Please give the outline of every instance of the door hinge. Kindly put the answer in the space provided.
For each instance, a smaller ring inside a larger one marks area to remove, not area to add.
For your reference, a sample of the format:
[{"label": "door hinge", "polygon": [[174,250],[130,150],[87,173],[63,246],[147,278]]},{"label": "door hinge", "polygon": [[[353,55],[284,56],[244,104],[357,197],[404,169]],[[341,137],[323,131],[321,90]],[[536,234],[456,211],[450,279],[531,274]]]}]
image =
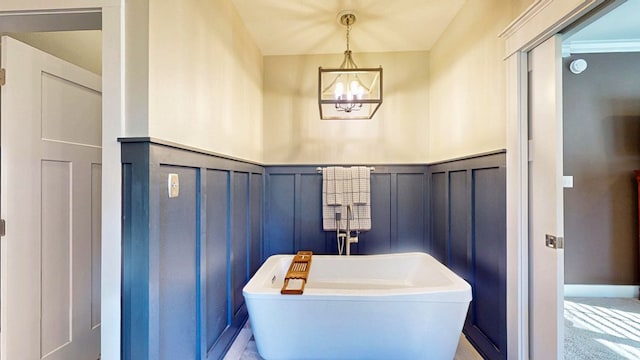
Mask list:
[{"label": "door hinge", "polygon": [[547,247],[555,249],[563,249],[564,247],[564,241],[563,237],[559,237],[552,235],[546,234],[545,237],[545,243]]},{"label": "door hinge", "polygon": [[4,219],[0,219],[0,237],[1,237],[5,236],[5,221]]},{"label": "door hinge", "polygon": [[6,72],[4,68],[0,69],[0,86],[4,86],[5,84],[6,76]]}]

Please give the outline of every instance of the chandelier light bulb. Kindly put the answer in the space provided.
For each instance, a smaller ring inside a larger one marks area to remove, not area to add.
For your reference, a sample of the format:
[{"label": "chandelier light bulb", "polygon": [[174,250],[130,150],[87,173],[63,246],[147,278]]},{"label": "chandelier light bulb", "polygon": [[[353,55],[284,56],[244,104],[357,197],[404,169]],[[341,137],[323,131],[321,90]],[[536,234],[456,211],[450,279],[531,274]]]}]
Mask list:
[{"label": "chandelier light bulb", "polygon": [[350,95],[349,100],[360,99],[362,96],[363,89],[358,82],[359,81],[353,80],[350,84]]},{"label": "chandelier light bulb", "polygon": [[358,88],[359,86],[357,82],[358,81],[353,80],[350,84],[350,89],[353,94],[354,92],[354,94],[358,92]]},{"label": "chandelier light bulb", "polygon": [[343,83],[339,82],[336,84],[335,91],[335,98],[337,99],[341,99],[342,96],[344,91],[344,87]]}]

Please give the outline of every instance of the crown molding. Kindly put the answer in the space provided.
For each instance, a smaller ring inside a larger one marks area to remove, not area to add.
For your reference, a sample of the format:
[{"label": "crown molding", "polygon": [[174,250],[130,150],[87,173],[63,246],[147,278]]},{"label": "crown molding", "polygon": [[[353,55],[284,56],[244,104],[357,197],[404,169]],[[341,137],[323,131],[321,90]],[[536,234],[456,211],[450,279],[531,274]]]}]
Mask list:
[{"label": "crown molding", "polygon": [[505,59],[518,51],[528,51],[550,37],[557,33],[564,27],[600,4],[605,0],[538,0],[533,3],[498,35],[505,40]]},{"label": "crown molding", "polygon": [[640,39],[633,39],[629,40],[610,40],[588,41],[575,41],[563,44],[562,48],[563,56],[569,56],[572,54],[595,53],[610,53],[633,52],[640,52]]}]

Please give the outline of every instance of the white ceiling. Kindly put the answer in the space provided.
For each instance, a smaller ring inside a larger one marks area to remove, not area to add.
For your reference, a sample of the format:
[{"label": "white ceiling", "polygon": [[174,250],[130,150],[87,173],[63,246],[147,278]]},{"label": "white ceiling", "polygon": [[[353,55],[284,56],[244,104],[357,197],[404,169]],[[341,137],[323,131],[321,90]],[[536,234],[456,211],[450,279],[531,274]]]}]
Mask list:
[{"label": "white ceiling", "polygon": [[565,44],[593,42],[640,41],[640,0],[629,0],[610,11],[594,20],[574,33],[564,39]]},{"label": "white ceiling", "polygon": [[350,46],[354,52],[381,52],[429,50],[434,44],[460,9],[466,0],[232,0],[244,23],[264,55],[288,55],[340,53],[346,49],[346,27],[337,23],[337,14],[343,10],[353,10],[357,17],[357,22],[351,27]]}]

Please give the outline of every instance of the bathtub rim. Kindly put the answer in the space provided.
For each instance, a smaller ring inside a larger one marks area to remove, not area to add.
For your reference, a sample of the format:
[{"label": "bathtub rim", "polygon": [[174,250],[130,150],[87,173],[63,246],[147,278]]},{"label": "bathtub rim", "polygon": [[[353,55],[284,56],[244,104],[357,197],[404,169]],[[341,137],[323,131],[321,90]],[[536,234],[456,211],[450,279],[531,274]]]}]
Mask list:
[{"label": "bathtub rim", "polygon": [[[308,285],[302,295],[280,295],[280,288],[263,286],[273,275],[274,267],[281,266],[282,260],[290,262],[294,255],[290,254],[280,254],[272,255],[265,261],[243,289],[244,299],[276,299],[280,301],[308,301],[312,300],[333,301],[410,301],[433,302],[470,302],[472,298],[471,286],[463,279],[428,253],[420,252],[407,252],[403,253],[364,255],[353,255],[349,256],[355,261],[366,258],[383,260],[389,257],[395,258],[400,257],[421,257],[434,264],[438,269],[451,283],[444,286],[417,286],[400,288],[380,289],[336,289],[314,288]],[[334,255],[314,255],[315,258],[348,260],[346,256]],[[313,272],[313,260],[311,267]]]}]

